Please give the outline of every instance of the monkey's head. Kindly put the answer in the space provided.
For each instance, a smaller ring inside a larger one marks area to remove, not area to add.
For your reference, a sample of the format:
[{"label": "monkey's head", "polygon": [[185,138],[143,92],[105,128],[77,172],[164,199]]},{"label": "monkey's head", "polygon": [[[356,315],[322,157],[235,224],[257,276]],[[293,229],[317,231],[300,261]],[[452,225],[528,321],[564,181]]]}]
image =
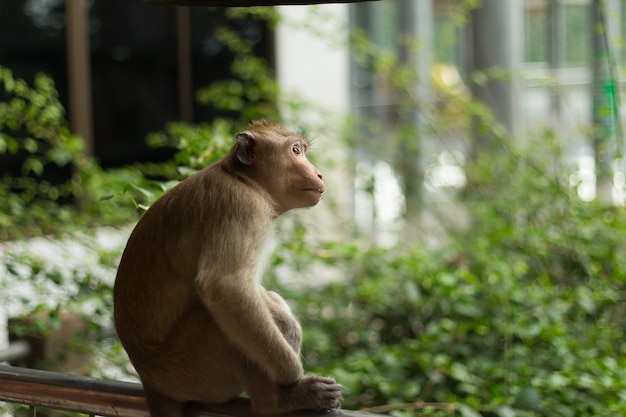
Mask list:
[{"label": "monkey's head", "polygon": [[276,207],[277,215],[282,214],[288,210],[316,205],[320,201],[325,190],[322,174],[307,158],[308,143],[302,136],[281,128],[278,124],[265,120],[260,120],[251,123],[246,130],[236,135],[237,142],[234,148],[236,160],[248,177],[262,185],[273,199]]}]

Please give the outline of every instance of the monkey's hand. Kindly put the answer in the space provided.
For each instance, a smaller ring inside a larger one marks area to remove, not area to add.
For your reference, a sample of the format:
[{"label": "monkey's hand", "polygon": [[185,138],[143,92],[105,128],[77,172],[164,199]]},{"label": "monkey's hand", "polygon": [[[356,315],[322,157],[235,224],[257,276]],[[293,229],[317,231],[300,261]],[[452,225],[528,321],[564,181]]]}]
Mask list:
[{"label": "monkey's hand", "polygon": [[287,409],[300,409],[323,410],[339,408],[342,395],[342,386],[336,382],[333,378],[314,375],[306,375],[294,384],[280,387],[281,393],[281,404],[285,405]]}]

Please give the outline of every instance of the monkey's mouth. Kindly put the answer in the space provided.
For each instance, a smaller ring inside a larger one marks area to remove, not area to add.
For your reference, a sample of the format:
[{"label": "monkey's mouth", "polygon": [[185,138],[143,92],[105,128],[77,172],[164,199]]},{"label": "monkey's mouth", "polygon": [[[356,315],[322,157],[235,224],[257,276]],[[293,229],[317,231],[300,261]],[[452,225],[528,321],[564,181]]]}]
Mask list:
[{"label": "monkey's mouth", "polygon": [[306,188],[302,190],[305,191],[307,191],[314,192],[319,194],[323,194],[324,193],[324,189],[308,188]]}]

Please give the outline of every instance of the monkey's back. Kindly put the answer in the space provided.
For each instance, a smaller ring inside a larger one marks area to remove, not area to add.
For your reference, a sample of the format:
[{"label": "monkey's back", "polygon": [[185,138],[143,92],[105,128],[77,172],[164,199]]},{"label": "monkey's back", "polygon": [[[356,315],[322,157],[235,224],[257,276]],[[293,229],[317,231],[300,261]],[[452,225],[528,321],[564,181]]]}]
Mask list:
[{"label": "monkey's back", "polygon": [[[250,236],[258,240],[260,234],[267,234],[271,224],[271,204],[254,183],[226,169],[224,161],[220,161],[183,181],[161,197],[144,213],[131,234],[119,265],[114,288],[114,314],[116,328],[120,339],[129,353],[134,347],[144,349],[148,346],[157,346],[165,340],[173,328],[189,309],[200,303],[196,281],[200,268],[209,269],[213,266],[224,264],[223,260],[257,255],[236,252],[244,248],[238,248],[231,236]],[[216,275],[229,273],[224,270],[216,269],[210,273]]]}]

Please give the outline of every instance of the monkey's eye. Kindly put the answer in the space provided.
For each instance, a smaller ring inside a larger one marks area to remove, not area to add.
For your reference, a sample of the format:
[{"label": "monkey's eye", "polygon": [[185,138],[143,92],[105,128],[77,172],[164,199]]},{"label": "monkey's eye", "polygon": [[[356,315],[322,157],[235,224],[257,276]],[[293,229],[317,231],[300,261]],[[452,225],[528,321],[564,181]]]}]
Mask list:
[{"label": "monkey's eye", "polygon": [[295,155],[299,155],[304,152],[302,148],[301,145],[296,143],[292,147],[292,151]]}]

